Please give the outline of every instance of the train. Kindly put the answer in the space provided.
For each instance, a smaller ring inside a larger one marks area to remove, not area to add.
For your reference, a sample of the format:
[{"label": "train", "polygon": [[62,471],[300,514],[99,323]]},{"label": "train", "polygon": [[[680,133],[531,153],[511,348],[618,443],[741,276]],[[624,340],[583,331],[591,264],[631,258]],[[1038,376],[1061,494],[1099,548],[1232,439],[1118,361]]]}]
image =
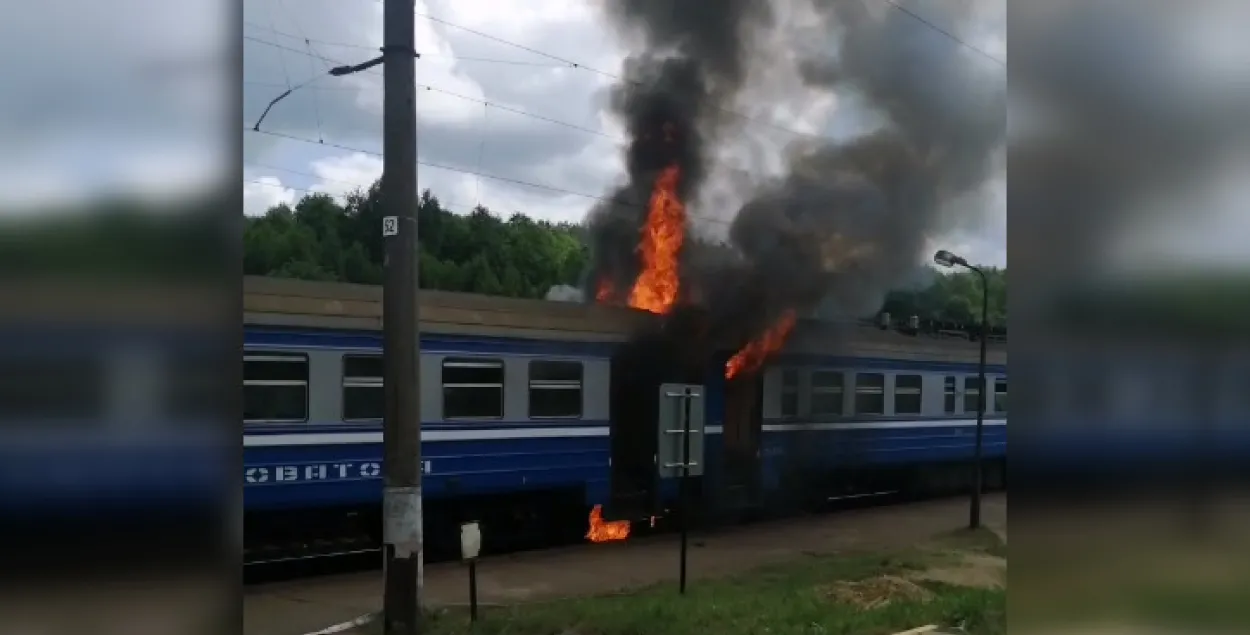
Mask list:
[{"label": "train", "polygon": [[[655,475],[655,445],[657,416],[651,416],[662,371],[648,385],[620,361],[633,338],[660,318],[624,307],[422,291],[419,308],[421,464],[427,550],[455,549],[460,522],[481,522],[485,552],[506,550],[529,537],[575,540],[585,534],[592,510],[645,526],[697,507],[697,518],[727,520],[802,508],[830,500],[905,492],[953,492],[968,486],[980,389],[987,389],[982,456],[988,486],[1005,484],[1007,404],[1006,351],[1002,341],[987,342],[986,386],[977,386],[978,343],[961,336],[908,332],[885,325],[800,320],[785,346],[746,379],[725,380],[728,346],[709,355],[698,376],[679,378],[702,388],[704,467],[683,500],[676,481]],[[256,564],[374,551],[380,548],[384,402],[380,287],[250,277],[244,279],[243,420],[244,561]]]}]

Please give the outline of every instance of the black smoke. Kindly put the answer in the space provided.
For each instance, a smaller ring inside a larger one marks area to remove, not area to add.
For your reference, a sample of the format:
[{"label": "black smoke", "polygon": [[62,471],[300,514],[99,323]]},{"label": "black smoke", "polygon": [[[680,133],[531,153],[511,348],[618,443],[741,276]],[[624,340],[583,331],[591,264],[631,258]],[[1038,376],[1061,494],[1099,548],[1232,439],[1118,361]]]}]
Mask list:
[{"label": "black smoke", "polygon": [[[886,3],[865,3],[860,0],[793,0],[808,3],[824,21],[829,40],[824,47],[795,42],[794,46],[822,51],[799,59],[797,69],[808,90],[836,93],[841,103],[839,115],[859,118],[868,131],[853,137],[801,139],[789,146],[786,173],[761,186],[733,216],[728,243],[731,253],[686,253],[682,288],[695,290],[710,319],[710,335],[742,343],[755,337],[787,310],[810,315],[819,305],[833,306],[846,316],[875,312],[888,290],[912,277],[931,239],[963,223],[976,222],[982,210],[973,209],[978,193],[998,172],[1006,135],[1006,66],[979,53],[957,39],[978,16],[976,0],[925,6],[930,25]],[[623,205],[601,205],[591,217],[594,254],[593,279],[605,274],[626,290],[637,276],[636,247],[655,173],[674,162],[685,171],[680,196],[693,201],[707,174],[710,154],[725,139],[728,105],[743,92],[759,29],[769,28],[774,7],[762,0],[718,3],[629,2],[612,4],[615,22],[642,30],[645,52],[632,57],[612,103],[629,128],[628,181],[613,197]]]},{"label": "black smoke", "polygon": [[[857,317],[878,310],[887,292],[912,277],[931,239],[962,222],[975,222],[982,211],[963,206],[1002,168],[994,160],[1006,143],[1006,68],[969,51],[966,45],[900,11],[876,9],[858,0],[816,0],[816,5],[838,42],[827,55],[803,59],[799,69],[808,86],[836,92],[854,116],[880,122],[873,131],[848,139],[806,139],[791,146],[787,174],[764,185],[734,216],[729,239],[741,256],[732,276],[717,270],[696,271],[718,333],[743,343],[759,334],[788,309],[809,315],[819,307],[831,307],[843,317]],[[966,2],[938,17],[956,28],[970,20],[975,3]]]},{"label": "black smoke", "polygon": [[[853,114],[882,122],[873,132],[848,140],[807,141],[792,150],[788,174],[767,186],[738,212],[731,233],[732,240],[780,304],[808,312],[825,300],[851,317],[877,310],[887,291],[913,273],[929,240],[972,211],[954,208],[956,202],[975,193],[995,174],[994,154],[1004,146],[1006,130],[1006,69],[970,51],[966,45],[902,12],[854,0],[817,0],[817,7],[838,36],[836,48],[828,56],[804,59],[800,69],[808,85],[831,90],[850,103]],[[957,27],[971,16],[972,3],[961,3],[952,11],[934,17]],[[941,13],[930,3],[928,13]]]},{"label": "black smoke", "polygon": [[725,106],[738,94],[744,84],[754,33],[772,23],[767,0],[723,0],[715,2],[675,2],[671,0],[614,0],[605,4],[611,22],[628,36],[638,39],[643,50],[627,59],[623,77],[611,94],[611,108],[625,123],[629,140],[626,158],[627,181],[591,212],[589,223],[594,263],[586,286],[593,288],[603,277],[611,280],[618,291],[628,291],[637,276],[639,267],[636,249],[655,181],[660,171],[675,165],[682,171],[677,194],[683,202],[692,200],[706,179],[710,152],[723,132],[729,113]]}]

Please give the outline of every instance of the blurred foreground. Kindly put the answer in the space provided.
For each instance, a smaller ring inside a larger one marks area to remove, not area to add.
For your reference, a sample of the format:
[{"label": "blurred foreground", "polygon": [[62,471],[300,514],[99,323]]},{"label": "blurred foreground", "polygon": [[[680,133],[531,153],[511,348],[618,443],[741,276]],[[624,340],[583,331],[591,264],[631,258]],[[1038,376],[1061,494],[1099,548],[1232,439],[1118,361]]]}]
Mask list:
[{"label": "blurred foreground", "polygon": [[[1010,623],[1013,633],[1244,632],[1249,621],[1245,479],[1250,457],[1250,321],[1249,179],[1250,39],[1243,36],[1250,9],[1238,2],[1011,1],[1007,7],[1012,100],[1008,187],[1012,333],[1013,566]],[[228,3],[131,1],[97,10],[59,0],[17,6],[0,27],[0,39],[27,52],[6,57],[0,167],[0,493],[2,581],[0,631],[30,633],[225,633],[238,631],[238,297],[241,193],[238,188],[235,17]]]}]

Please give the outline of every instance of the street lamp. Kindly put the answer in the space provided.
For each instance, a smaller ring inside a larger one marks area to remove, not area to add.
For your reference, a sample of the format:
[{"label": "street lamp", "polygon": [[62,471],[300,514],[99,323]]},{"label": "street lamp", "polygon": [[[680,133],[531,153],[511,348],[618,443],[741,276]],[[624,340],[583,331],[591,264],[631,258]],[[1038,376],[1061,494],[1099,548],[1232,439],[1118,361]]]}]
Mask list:
[{"label": "street lamp", "polygon": [[979,362],[978,367],[978,403],[975,438],[975,447],[974,482],[971,497],[969,527],[974,530],[981,525],[981,497],[983,485],[983,428],[987,399],[987,389],[985,376],[987,340],[988,336],[988,286],[986,276],[981,269],[968,263],[966,259],[946,250],[938,250],[933,257],[935,263],[944,267],[961,266],[977,273],[981,281],[982,297]]}]

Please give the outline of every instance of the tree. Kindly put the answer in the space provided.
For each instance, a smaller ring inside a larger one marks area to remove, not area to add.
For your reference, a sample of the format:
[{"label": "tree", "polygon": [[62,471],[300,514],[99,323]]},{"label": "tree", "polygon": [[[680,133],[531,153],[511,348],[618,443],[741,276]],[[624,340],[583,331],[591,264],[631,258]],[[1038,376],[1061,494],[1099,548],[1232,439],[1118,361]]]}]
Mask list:
[{"label": "tree", "polygon": [[[480,205],[465,217],[444,209],[437,198],[427,189],[416,202],[419,233],[419,284],[423,288],[510,296],[540,298],[555,284],[576,284],[587,265],[588,253],[572,224],[555,224],[516,214],[505,221]],[[283,204],[270,209],[264,216],[247,219],[244,234],[244,273],[253,275],[380,284],[383,277],[384,245],[380,231],[382,214],[377,183],[368,189],[347,194],[342,204],[326,194],[309,194],[291,207]]]},{"label": "tree", "polygon": [[[419,237],[419,285],[423,288],[541,299],[554,285],[578,285],[587,268],[589,256],[585,226],[546,222],[516,212],[505,220],[481,205],[466,215],[457,215],[442,207],[438,198],[426,189],[416,202]],[[276,205],[263,216],[247,218],[244,234],[244,272],[253,275],[376,284],[383,280],[384,245],[380,230],[383,215],[377,182],[367,190],[352,192],[340,203],[326,194],[310,194],[292,206]],[[929,272],[903,289],[889,293],[881,309],[900,320],[915,315],[926,321],[972,325],[980,322],[981,284],[970,271]],[[1006,326],[1006,270],[987,267],[990,325]]]}]

